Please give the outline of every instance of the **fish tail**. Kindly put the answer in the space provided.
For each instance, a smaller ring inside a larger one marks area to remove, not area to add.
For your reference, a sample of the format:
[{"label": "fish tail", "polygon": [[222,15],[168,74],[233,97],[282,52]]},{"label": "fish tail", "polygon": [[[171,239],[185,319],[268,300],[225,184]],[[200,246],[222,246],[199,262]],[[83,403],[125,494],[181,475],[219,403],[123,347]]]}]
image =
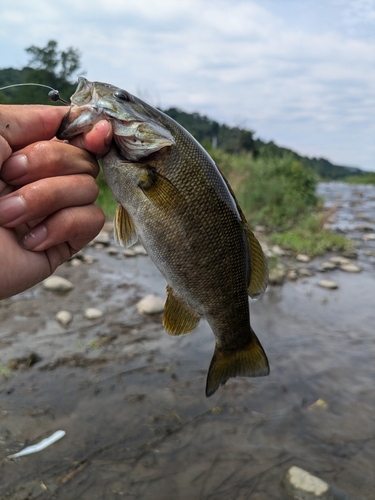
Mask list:
[{"label": "fish tail", "polygon": [[206,386],[206,396],[209,397],[215,393],[219,386],[224,385],[229,378],[240,376],[255,377],[268,375],[270,370],[268,360],[263,348],[254,332],[252,330],[252,337],[250,342],[244,347],[238,350],[227,350],[221,349],[216,343],[214,354],[208,372]]}]

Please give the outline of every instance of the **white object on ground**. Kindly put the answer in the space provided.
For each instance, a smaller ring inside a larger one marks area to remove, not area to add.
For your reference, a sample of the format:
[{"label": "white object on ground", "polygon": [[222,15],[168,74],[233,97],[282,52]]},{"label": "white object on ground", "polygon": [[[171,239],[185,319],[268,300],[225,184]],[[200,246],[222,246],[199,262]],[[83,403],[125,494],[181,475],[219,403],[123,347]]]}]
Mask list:
[{"label": "white object on ground", "polygon": [[57,431],[49,437],[44,439],[35,445],[29,446],[25,448],[19,452],[15,454],[8,456],[8,458],[16,458],[27,455],[35,453],[41,451],[65,436],[66,432],[62,430]]}]

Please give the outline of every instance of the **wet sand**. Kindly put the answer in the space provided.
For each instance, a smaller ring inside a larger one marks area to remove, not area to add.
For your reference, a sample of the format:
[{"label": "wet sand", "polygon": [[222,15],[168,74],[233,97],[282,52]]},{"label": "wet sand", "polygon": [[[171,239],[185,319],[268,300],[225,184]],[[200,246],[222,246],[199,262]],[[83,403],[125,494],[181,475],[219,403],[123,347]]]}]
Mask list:
[{"label": "wet sand", "polygon": [[[251,303],[251,321],[270,359],[271,376],[258,379],[232,379],[208,400],[204,395],[205,378],[214,348],[214,338],[205,320],[191,335],[171,339],[161,328],[161,315],[149,317],[138,315],[135,303],[147,293],[164,294],[165,282],[148,258],[140,256],[131,259],[107,255],[106,250],[88,249],[98,261],[74,267],[68,262],[55,273],[72,281],[76,287],[65,295],[45,290],[41,285],[12,299],[0,302],[0,497],[6,499],[227,499],[278,500],[284,498],[281,480],[290,466],[297,465],[346,491],[353,499],[373,499],[375,487],[375,350],[374,265],[370,259],[359,261],[364,271],[354,275],[337,270],[269,289],[260,300]],[[67,431],[65,437],[42,452],[14,460],[5,458],[29,444],[35,443],[59,429]],[[74,314],[73,322],[65,329],[55,321],[55,313],[65,308]],[[96,320],[84,319],[83,312],[90,306],[104,310],[104,316]],[[316,283],[323,278],[333,278],[340,286],[334,291],[320,289]],[[311,264],[316,267],[324,259],[318,259]]]}]

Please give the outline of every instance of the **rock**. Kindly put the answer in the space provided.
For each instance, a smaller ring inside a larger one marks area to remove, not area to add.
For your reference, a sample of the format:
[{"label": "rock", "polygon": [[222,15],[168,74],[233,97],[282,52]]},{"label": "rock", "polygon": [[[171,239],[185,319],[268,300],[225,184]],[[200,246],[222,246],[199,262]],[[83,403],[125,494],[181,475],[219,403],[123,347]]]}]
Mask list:
[{"label": "rock", "polygon": [[290,499],[307,500],[350,500],[350,499],[345,492],[331,485],[301,468],[293,465],[287,472],[284,480],[283,481],[283,485]]},{"label": "rock", "polygon": [[362,240],[366,242],[367,241],[371,241],[375,240],[375,233],[369,233],[371,234],[366,234],[362,236]]},{"label": "rock", "polygon": [[43,287],[48,290],[56,291],[61,292],[66,292],[71,290],[75,287],[74,286],[70,281],[64,278],[57,276],[52,276],[43,281]]},{"label": "rock", "polygon": [[340,265],[340,269],[344,271],[349,272],[356,273],[361,272],[362,268],[360,266],[350,263],[348,264],[346,264]]},{"label": "rock", "polygon": [[286,278],[288,280],[293,281],[297,280],[298,276],[297,271],[294,269],[292,269],[288,271]]},{"label": "rock", "polygon": [[114,224],[113,221],[106,221],[102,229],[102,230],[107,232],[110,233],[112,232],[114,228]]},{"label": "rock", "polygon": [[118,255],[119,251],[118,248],[111,246],[107,249],[108,256],[109,255],[113,256]]},{"label": "rock", "polygon": [[147,255],[147,252],[142,245],[134,245],[131,250],[135,252],[136,255]]},{"label": "rock", "polygon": [[136,306],[138,313],[143,314],[155,314],[163,312],[165,300],[157,295],[150,294],[146,296],[137,303]]},{"label": "rock", "polygon": [[82,260],[77,258],[74,258],[69,261],[71,266],[76,267],[80,266],[81,265],[83,261]]},{"label": "rock", "polygon": [[84,314],[85,318],[92,320],[101,318],[103,315],[103,311],[100,310],[95,308],[89,308],[85,310]]},{"label": "rock", "polygon": [[324,272],[336,269],[337,267],[337,265],[335,263],[331,262],[325,262],[321,264],[318,269],[320,272]]},{"label": "rock", "polygon": [[254,230],[257,232],[267,232],[267,228],[266,226],[258,225],[256,226],[255,226]]},{"label": "rock", "polygon": [[91,264],[96,261],[95,257],[94,257],[90,255],[85,255],[84,260],[85,263],[87,264]]},{"label": "rock", "polygon": [[65,310],[61,310],[56,314],[55,318],[61,325],[66,326],[72,321],[73,317],[73,316],[70,312]]},{"label": "rock", "polygon": [[359,224],[353,229],[360,231],[366,232],[370,232],[374,231],[374,228],[371,226],[364,224]]},{"label": "rock", "polygon": [[318,284],[319,286],[327,289],[336,289],[338,288],[338,284],[333,281],[329,280],[322,280],[318,282]]},{"label": "rock", "polygon": [[128,258],[131,257],[135,257],[137,254],[132,250],[130,249],[126,249],[123,251],[123,255]]},{"label": "rock", "polygon": [[298,275],[302,277],[310,277],[314,275],[314,272],[311,270],[307,268],[299,268],[298,271]]},{"label": "rock", "polygon": [[328,403],[324,400],[324,399],[320,398],[317,400],[308,407],[309,410],[321,409],[322,410],[327,410],[329,407]]},{"label": "rock", "polygon": [[279,285],[283,283],[285,278],[286,272],[285,268],[282,264],[278,263],[277,266],[269,271],[269,284],[272,285]]},{"label": "rock", "polygon": [[358,258],[358,253],[354,250],[347,250],[343,252],[342,256],[348,259],[352,259],[354,260]]},{"label": "rock", "polygon": [[296,260],[300,262],[307,263],[311,261],[309,260],[311,260],[309,256],[304,254],[299,254],[296,256]]},{"label": "rock", "polygon": [[93,240],[95,244],[101,244],[107,246],[110,244],[110,235],[108,231],[104,230],[102,230]]},{"label": "rock", "polygon": [[272,252],[274,255],[281,256],[285,255],[286,252],[278,245],[274,245],[272,248]]},{"label": "rock", "polygon": [[330,262],[338,265],[342,265],[349,264],[350,262],[350,260],[344,257],[340,256],[334,256],[329,259]]},{"label": "rock", "polygon": [[12,370],[26,370],[30,368],[35,364],[41,361],[42,357],[38,354],[34,352],[32,352],[27,355],[21,357],[15,358],[10,359],[7,364],[7,368],[11,369]]}]

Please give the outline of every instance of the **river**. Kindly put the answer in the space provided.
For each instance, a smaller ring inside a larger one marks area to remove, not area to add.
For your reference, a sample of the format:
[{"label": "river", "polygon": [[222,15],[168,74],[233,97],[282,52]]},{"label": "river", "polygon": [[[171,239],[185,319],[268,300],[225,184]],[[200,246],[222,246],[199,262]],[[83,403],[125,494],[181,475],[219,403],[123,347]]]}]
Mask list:
[{"label": "river", "polygon": [[[348,273],[338,269],[322,274],[317,269],[330,255],[316,259],[307,265],[314,271],[313,276],[268,289],[262,298],[251,303],[251,322],[267,353],[271,367],[271,376],[257,379],[231,379],[208,400],[204,395],[205,378],[214,347],[214,338],[205,320],[189,335],[172,339],[163,332],[160,315],[145,318],[136,313],[135,303],[148,292],[164,296],[165,282],[148,258],[141,256],[126,260],[122,255],[111,256],[103,249],[90,249],[96,260],[95,264],[65,265],[56,273],[75,283],[75,289],[64,295],[47,291],[40,285],[14,298],[0,303],[0,401],[0,497],[5,499],[126,499],[159,500],[224,499],[279,500],[285,497],[281,482],[287,470],[293,465],[301,467],[343,490],[355,500],[374,499],[375,483],[375,271],[375,190],[374,186],[351,186],[337,183],[319,185],[319,193],[326,198],[327,207],[335,207],[330,223],[335,230],[346,232],[355,241],[361,273]],[[67,431],[63,439],[42,452],[12,461],[5,458],[28,444],[37,442],[58,429]],[[64,329],[53,317],[59,309],[69,309],[74,315],[73,322]],[[89,321],[82,316],[84,307],[98,307],[105,311],[103,318]],[[338,290],[326,290],[316,284],[323,278],[335,280]]]}]

